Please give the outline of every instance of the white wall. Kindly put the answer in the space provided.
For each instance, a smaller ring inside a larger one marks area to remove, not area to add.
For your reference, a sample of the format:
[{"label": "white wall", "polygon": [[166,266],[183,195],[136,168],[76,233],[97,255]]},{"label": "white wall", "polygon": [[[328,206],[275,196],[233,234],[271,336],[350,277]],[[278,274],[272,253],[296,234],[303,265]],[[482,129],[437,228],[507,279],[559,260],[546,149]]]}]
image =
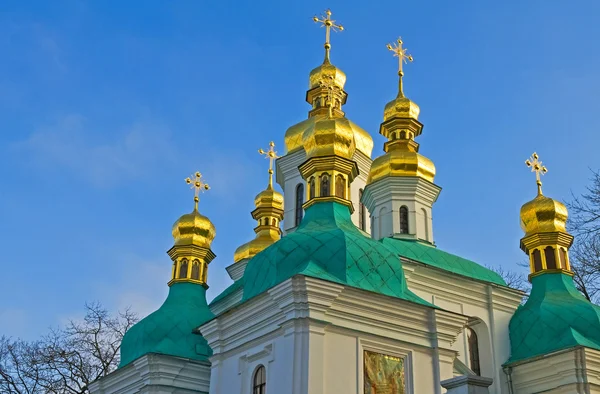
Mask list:
[{"label": "white wall", "polygon": [[267,368],[267,392],[276,393],[313,394],[363,394],[363,352],[367,350],[406,358],[407,393],[442,393],[440,381],[453,377],[452,365],[456,352],[450,348],[465,321],[466,317],[367,292],[301,276],[296,276],[265,293],[222,315],[200,328],[213,350],[210,394],[249,394],[253,371],[260,363]]}]

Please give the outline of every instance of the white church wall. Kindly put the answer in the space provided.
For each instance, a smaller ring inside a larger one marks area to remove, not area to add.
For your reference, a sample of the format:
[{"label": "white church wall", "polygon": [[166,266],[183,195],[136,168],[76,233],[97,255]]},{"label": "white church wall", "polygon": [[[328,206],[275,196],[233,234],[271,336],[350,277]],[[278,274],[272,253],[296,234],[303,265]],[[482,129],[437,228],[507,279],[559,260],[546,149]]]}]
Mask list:
[{"label": "white church wall", "polygon": [[[409,288],[421,297],[444,309],[469,316],[469,327],[475,331],[478,338],[481,375],[492,378],[494,382],[489,389],[491,394],[509,394],[507,380],[502,370],[502,364],[507,361],[510,355],[510,347],[508,327],[509,321],[522,299],[522,293],[512,289],[479,281],[438,269],[406,259],[402,259],[402,264],[404,268]],[[458,352],[459,359],[466,365],[470,367],[466,330],[463,330],[459,338],[454,344],[452,348]]]},{"label": "white church wall", "polygon": [[299,394],[339,393],[363,393],[363,354],[365,350],[406,358],[407,393],[441,393],[440,381],[454,376],[452,366],[456,352],[450,348],[466,319],[461,315],[440,311],[399,300],[301,276],[296,276],[206,324],[200,329],[214,351],[212,359],[211,394],[248,393],[253,372],[260,363],[267,368],[267,392],[291,392]]},{"label": "white church wall", "polygon": [[600,393],[600,352],[589,348],[578,347],[539,357],[505,368],[506,373],[512,385],[513,393],[520,394],[546,393],[551,394],[587,394]]}]

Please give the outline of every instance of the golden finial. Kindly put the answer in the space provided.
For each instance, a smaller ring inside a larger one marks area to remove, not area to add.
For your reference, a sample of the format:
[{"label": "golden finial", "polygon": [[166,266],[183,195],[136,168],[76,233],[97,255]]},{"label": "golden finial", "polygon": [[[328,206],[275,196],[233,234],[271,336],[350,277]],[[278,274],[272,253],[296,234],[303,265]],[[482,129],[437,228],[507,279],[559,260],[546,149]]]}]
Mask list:
[{"label": "golden finial", "polygon": [[531,171],[536,173],[536,181],[538,188],[538,195],[542,195],[542,184],[540,175],[544,175],[548,172],[547,168],[543,165],[542,166],[542,161],[539,160],[539,156],[534,152],[531,157],[525,161],[526,166],[531,168]]},{"label": "golden finial", "polygon": [[198,209],[199,195],[201,191],[205,191],[210,189],[209,184],[202,182],[202,174],[199,172],[197,172],[193,175],[194,179],[187,177],[184,181],[189,185],[191,185],[191,189],[194,189],[194,198],[195,206],[194,210],[197,211]]},{"label": "golden finial", "polygon": [[399,63],[398,73],[399,77],[399,90],[398,97],[404,97],[403,90],[403,86],[402,79],[404,74],[403,71],[403,64],[407,63],[408,61],[412,62],[413,58],[411,55],[406,53],[407,49],[403,47],[403,42],[400,36],[394,44],[387,44],[387,49],[393,52],[395,57],[398,57]]},{"label": "golden finial", "polygon": [[266,159],[267,157],[269,160],[269,184],[268,188],[270,189],[272,188],[273,168],[273,161],[279,157],[274,149],[275,145],[273,141],[271,141],[269,145],[269,150],[267,151],[260,149],[258,150],[259,154],[264,155]]},{"label": "golden finial", "polygon": [[331,118],[333,117],[334,97],[334,91],[337,87],[332,76],[325,76],[323,80],[319,83],[321,87],[325,87],[327,90],[327,100],[326,104],[329,110],[329,117]]},{"label": "golden finial", "polygon": [[332,30],[335,32],[344,30],[344,27],[335,23],[335,20],[331,19],[332,12],[328,8],[325,12],[325,15],[322,15],[321,18],[314,16],[312,20],[316,23],[321,23],[323,28],[324,26],[326,30],[326,40],[324,45],[325,51],[325,56],[324,63],[330,63],[329,56],[331,46],[330,41],[330,31]]}]

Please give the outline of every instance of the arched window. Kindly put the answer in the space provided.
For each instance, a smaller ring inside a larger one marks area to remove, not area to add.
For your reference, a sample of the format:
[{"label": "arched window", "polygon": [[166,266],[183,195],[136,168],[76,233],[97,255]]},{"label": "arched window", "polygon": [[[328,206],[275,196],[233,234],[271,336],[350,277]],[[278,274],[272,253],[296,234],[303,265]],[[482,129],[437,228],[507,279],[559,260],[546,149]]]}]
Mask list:
[{"label": "arched window", "polygon": [[301,223],[303,215],[303,207],[302,209],[304,194],[304,187],[303,183],[299,183],[296,188],[296,195],[295,218],[295,226],[297,226]]},{"label": "arched window", "polygon": [[406,139],[406,131],[402,130],[400,133],[400,139]]},{"label": "arched window", "polygon": [[392,132],[390,136],[392,141],[395,140],[396,140],[396,132]]},{"label": "arched window", "polygon": [[180,265],[179,274],[179,278],[186,278],[187,276],[188,264],[188,260],[186,259],[182,259]]},{"label": "arched window", "polygon": [[550,246],[547,246],[544,250],[546,259],[546,263],[547,269],[555,269],[557,268],[554,250],[554,248]]},{"label": "arched window", "polygon": [[408,209],[406,206],[402,206],[399,213],[400,215],[400,233],[403,234],[407,234],[409,233],[408,216]]},{"label": "arched window", "polygon": [[202,276],[201,281],[205,283],[207,282],[207,268],[208,268],[206,263],[204,262],[202,262]]},{"label": "arched window", "polygon": [[199,260],[194,260],[192,266],[192,268],[191,279],[198,280],[200,279],[200,265]]},{"label": "arched window", "polygon": [[542,265],[541,254],[539,250],[537,249],[535,249],[532,254],[534,268],[534,272],[538,272],[538,271],[542,270]]},{"label": "arched window", "polygon": [[359,228],[364,231],[366,231],[366,220],[365,207],[363,203],[362,202],[363,189],[359,189]]},{"label": "arched window", "polygon": [[322,197],[326,197],[330,196],[330,185],[329,174],[325,173],[321,175],[320,192],[320,196]]},{"label": "arched window", "polygon": [[316,194],[316,190],[315,179],[314,177],[311,177],[309,183],[309,197],[310,199],[314,198]]},{"label": "arched window", "polygon": [[481,373],[480,366],[479,352],[479,348],[477,335],[473,329],[466,326],[468,343],[469,353],[470,369],[478,375],[482,374]]},{"label": "arched window", "polygon": [[273,227],[277,227],[276,220],[274,217],[271,222],[271,224]]},{"label": "arched window", "polygon": [[260,365],[256,370],[254,374],[253,381],[253,394],[265,394],[266,392],[266,370],[264,366]]},{"label": "arched window", "polygon": [[177,265],[176,260],[173,265],[172,279],[175,279],[176,277],[176,273]]},{"label": "arched window", "polygon": [[337,175],[335,181],[335,194],[336,196],[341,198],[345,198],[345,193],[346,183],[344,177],[341,175]]}]

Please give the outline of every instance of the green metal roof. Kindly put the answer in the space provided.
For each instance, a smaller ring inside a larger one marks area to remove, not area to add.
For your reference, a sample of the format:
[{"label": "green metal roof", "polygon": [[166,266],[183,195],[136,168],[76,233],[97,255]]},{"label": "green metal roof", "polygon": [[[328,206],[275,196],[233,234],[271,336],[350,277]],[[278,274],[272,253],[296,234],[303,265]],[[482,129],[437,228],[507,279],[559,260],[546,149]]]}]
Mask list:
[{"label": "green metal roof", "polygon": [[408,290],[402,267],[397,255],[381,243],[363,234],[352,222],[348,207],[335,202],[319,202],[306,209],[305,216],[297,229],[258,254],[248,262],[244,275],[244,289],[242,302],[252,298],[293,276],[300,274],[350,286],[430,306],[432,305]]},{"label": "green metal roof", "polygon": [[511,363],[534,357],[577,346],[583,346],[600,350],[600,307],[591,303],[576,289],[571,276],[561,273],[554,273],[549,272],[533,277],[531,293],[526,303],[518,308],[511,320],[509,325],[511,348],[511,356],[507,363]]},{"label": "green metal roof", "polygon": [[405,240],[393,238],[385,238],[381,240],[384,245],[393,250],[400,256],[431,266],[460,275],[479,280],[506,286],[504,279],[497,273],[474,262],[449,253],[445,252],[430,245],[410,240]]},{"label": "green metal roof", "polygon": [[119,367],[122,367],[142,356],[151,353],[157,353],[203,361],[212,355],[212,351],[205,340],[201,335],[192,333],[194,329],[214,317],[206,302],[206,290],[202,285],[191,283],[176,283],[170,286],[168,297],[159,309],[137,323],[125,334],[121,346],[121,361]]}]

